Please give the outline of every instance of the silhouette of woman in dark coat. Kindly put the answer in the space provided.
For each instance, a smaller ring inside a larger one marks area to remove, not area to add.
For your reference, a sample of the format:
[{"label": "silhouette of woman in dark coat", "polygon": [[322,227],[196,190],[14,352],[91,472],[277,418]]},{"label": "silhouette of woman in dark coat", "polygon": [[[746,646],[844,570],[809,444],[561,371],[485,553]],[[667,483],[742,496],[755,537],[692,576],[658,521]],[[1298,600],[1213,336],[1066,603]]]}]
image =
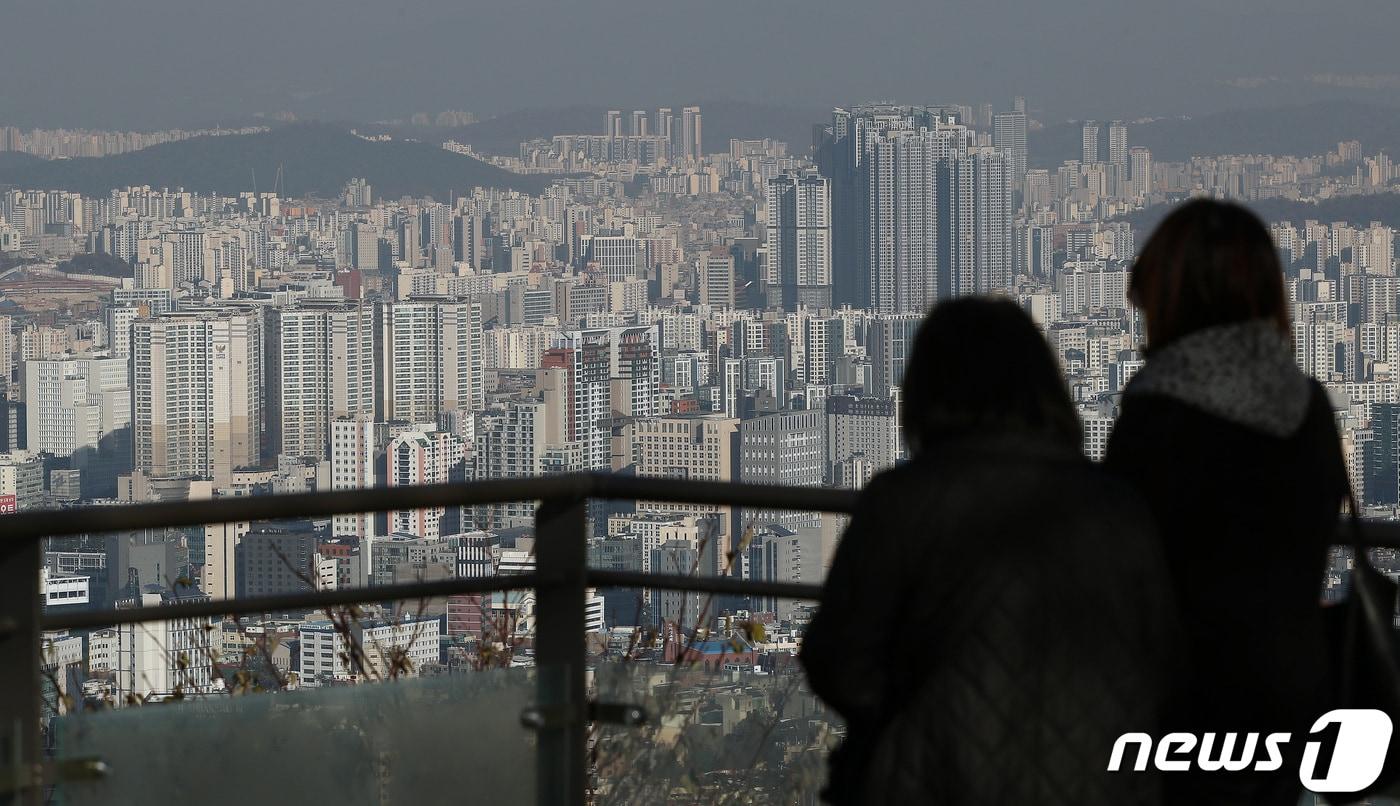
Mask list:
[{"label": "silhouette of woman in dark coat", "polygon": [[878,475],[861,493],[858,509],[838,548],[817,614],[803,638],[801,657],[813,690],[847,721],[847,739],[831,760],[827,800],[838,803],[1039,804],[1123,804],[1159,802],[1159,780],[1149,773],[1106,773],[1114,741],[1123,732],[1155,730],[1168,670],[1173,606],[1149,515],[1133,493],[1083,458],[1079,422],[1052,354],[1030,319],[1011,301],[969,297],[937,306],[923,323],[903,379],[905,432],[912,460]]},{"label": "silhouette of woman in dark coat", "polygon": [[[1187,632],[1186,666],[1174,690],[1169,731],[1291,732],[1296,749],[1313,721],[1328,709],[1329,668],[1320,601],[1327,551],[1334,535],[1347,480],[1332,410],[1323,388],[1298,370],[1282,273],[1269,233],[1253,215],[1237,205],[1197,200],[1175,210],[1149,239],[1133,270],[1129,296],[1144,314],[1148,351],[1145,366],[1127,386],[1106,454],[1107,468],[1139,489],[1154,511]],[[1167,778],[1172,803],[1298,803],[1298,759],[1290,758],[1277,773],[1174,773]]]}]

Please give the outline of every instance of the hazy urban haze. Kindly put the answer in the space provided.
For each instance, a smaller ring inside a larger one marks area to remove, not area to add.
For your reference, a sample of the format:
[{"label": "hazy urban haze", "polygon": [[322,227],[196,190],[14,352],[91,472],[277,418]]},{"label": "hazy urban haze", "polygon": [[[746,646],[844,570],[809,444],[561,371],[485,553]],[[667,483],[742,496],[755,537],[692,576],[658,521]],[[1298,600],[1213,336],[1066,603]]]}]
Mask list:
[{"label": "hazy urban haze", "polygon": [[[1166,576],[1203,606],[1183,611],[1224,647],[1222,624],[1263,641],[1327,602],[1359,636],[1352,581],[1357,553],[1331,544],[1345,486],[1376,534],[1400,548],[1400,11],[1398,0],[1116,2],[673,0],[405,0],[0,0],[0,726],[0,800],[66,803],[439,803],[818,805],[860,752],[862,730],[929,713],[956,749],[1040,751],[1043,736],[1067,737],[1032,776],[998,760],[976,766],[1000,798],[864,797],[853,802],[1043,803],[1042,783],[1103,775],[1117,737],[1150,737],[1158,695],[1201,670],[1244,666],[1175,649]],[[1323,649],[1269,642],[1257,677],[1320,691]],[[903,751],[932,735],[921,725],[875,744]],[[1275,461],[1289,445],[1326,451],[1323,461]],[[1372,564],[1400,579],[1400,550],[1377,550]],[[1197,508],[1206,527],[1155,528]],[[1067,798],[1083,806],[1158,800]]]},{"label": "hazy urban haze", "polygon": [[185,3],[163,0],[20,2],[5,3],[0,68],[9,77],[1,106],[5,124],[26,126],[157,127],[205,125],[255,113],[292,112],[303,118],[371,120],[458,107],[489,115],[524,108],[587,104],[648,106],[677,97],[711,100],[735,99],[802,107],[887,99],[922,103],[1027,95],[1041,120],[1193,114],[1235,105],[1258,105],[1341,97],[1391,103],[1400,81],[1393,43],[1400,10],[1388,0],[1325,2],[1250,0],[1155,3],[1091,0],[1039,3],[999,0],[824,2],[718,0],[692,3],[607,0],[583,3],[530,0],[496,3],[413,0],[397,5],[315,0],[296,2]]}]

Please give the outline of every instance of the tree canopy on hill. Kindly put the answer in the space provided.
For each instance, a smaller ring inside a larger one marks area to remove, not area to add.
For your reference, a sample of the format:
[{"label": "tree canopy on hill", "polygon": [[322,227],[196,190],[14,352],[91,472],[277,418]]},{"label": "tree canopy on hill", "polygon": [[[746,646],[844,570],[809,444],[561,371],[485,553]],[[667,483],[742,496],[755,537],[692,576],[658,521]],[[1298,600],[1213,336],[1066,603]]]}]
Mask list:
[{"label": "tree canopy on hill", "polygon": [[38,258],[25,255],[15,254],[0,254],[0,272],[4,272],[16,267],[41,262]]},{"label": "tree canopy on hill", "polygon": [[[442,141],[451,139],[470,144],[479,154],[516,155],[520,142],[562,134],[603,134],[608,106],[573,106],[562,108],[528,109],[508,113],[462,127],[424,127],[379,125],[361,126],[359,130]],[[737,101],[702,101],[702,141],[705,151],[710,153],[727,151],[729,139],[759,139],[767,137],[782,140],[789,144],[789,154],[806,155],[812,142],[812,126],[830,122],[830,108],[798,108]],[[683,106],[675,104],[672,108],[678,132]],[[646,111],[651,125],[656,109],[648,107]],[[623,108],[624,119],[628,119],[631,109]]]},{"label": "tree canopy on hill", "polygon": [[124,261],[109,254],[99,252],[75,255],[72,259],[58,263],[56,269],[66,274],[81,274],[114,277],[129,277],[133,275],[132,267]]},{"label": "tree canopy on hill", "polygon": [[249,135],[200,137],[110,157],[43,160],[11,152],[0,153],[0,183],[23,187],[72,190],[91,195],[104,195],[113,188],[146,185],[229,195],[252,190],[271,192],[280,167],[282,173],[279,191],[289,197],[338,195],[346,181],[357,176],[367,178],[379,199],[409,196],[447,199],[452,195],[463,195],[478,187],[494,187],[538,194],[549,184],[546,178],[512,173],[473,158],[444,151],[437,143],[371,142],[351,134],[346,128],[327,124],[300,124]]}]

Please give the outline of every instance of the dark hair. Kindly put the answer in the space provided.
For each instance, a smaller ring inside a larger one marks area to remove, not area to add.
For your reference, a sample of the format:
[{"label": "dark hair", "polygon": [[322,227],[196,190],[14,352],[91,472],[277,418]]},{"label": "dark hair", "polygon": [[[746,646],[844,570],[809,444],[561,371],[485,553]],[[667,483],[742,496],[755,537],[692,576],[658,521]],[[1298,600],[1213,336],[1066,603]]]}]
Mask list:
[{"label": "dark hair", "polygon": [[1213,326],[1251,320],[1270,320],[1285,337],[1292,333],[1280,262],[1268,231],[1257,217],[1239,205],[1203,199],[1180,205],[1156,229],[1146,243],[1133,268],[1129,288],[1129,299],[1144,312],[1149,347],[1159,348],[1193,332]]},{"label": "dark hair", "polygon": [[1078,451],[1082,449],[1080,424],[1052,351],[1029,316],[1011,300],[988,297],[967,297],[938,304],[926,317],[919,330],[902,379],[904,432],[911,454],[920,453],[939,440],[979,433],[1022,433],[1049,437]]}]

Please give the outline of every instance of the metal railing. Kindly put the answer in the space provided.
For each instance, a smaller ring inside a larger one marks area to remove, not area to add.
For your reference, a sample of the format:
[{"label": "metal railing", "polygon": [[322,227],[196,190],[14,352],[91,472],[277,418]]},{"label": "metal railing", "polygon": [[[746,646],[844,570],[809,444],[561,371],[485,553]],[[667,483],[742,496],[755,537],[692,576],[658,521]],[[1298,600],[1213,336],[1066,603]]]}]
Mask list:
[{"label": "metal railing", "polygon": [[[846,490],[663,479],[594,473],[508,480],[21,513],[4,517],[0,534],[0,800],[9,791],[18,803],[37,803],[43,786],[64,773],[43,760],[40,744],[41,658],[43,632],[185,618],[232,616],[531,588],[536,591],[534,645],[536,665],[556,672],[537,676],[538,705],[529,717],[537,733],[537,793],[541,804],[583,804],[587,788],[588,718],[625,710],[586,701],[586,592],[587,588],[632,587],[814,600],[821,594],[818,585],[744,580],[730,576],[693,576],[594,569],[587,567],[587,503],[591,500],[649,500],[680,504],[841,513],[853,512],[857,493]],[[483,505],[537,500],[535,571],[521,575],[471,578],[49,615],[43,613],[39,580],[43,537],[129,531],[435,507]]]},{"label": "metal railing", "polygon": [[[41,635],[46,630],[95,628],[136,622],[273,612],[531,588],[536,591],[535,657],[537,665],[562,672],[537,675],[538,701],[531,720],[538,733],[537,800],[543,804],[583,804],[587,780],[587,722],[619,708],[586,701],[586,589],[590,587],[636,587],[800,599],[818,599],[821,587],[814,585],[587,568],[587,504],[589,500],[641,500],[778,510],[851,513],[858,495],[848,490],[646,478],[608,474],[571,474],[539,478],[35,512],[5,516],[0,534],[0,800],[10,791],[19,803],[37,803],[43,785],[64,772],[43,762],[40,745]],[[433,507],[484,505],[538,500],[534,572],[519,575],[460,579],[52,615],[43,614],[39,583],[43,537],[140,530]],[[1368,546],[1400,548],[1400,523],[1368,521],[1361,525],[1361,538]],[[1353,542],[1350,524],[1340,524],[1338,543]]]}]

